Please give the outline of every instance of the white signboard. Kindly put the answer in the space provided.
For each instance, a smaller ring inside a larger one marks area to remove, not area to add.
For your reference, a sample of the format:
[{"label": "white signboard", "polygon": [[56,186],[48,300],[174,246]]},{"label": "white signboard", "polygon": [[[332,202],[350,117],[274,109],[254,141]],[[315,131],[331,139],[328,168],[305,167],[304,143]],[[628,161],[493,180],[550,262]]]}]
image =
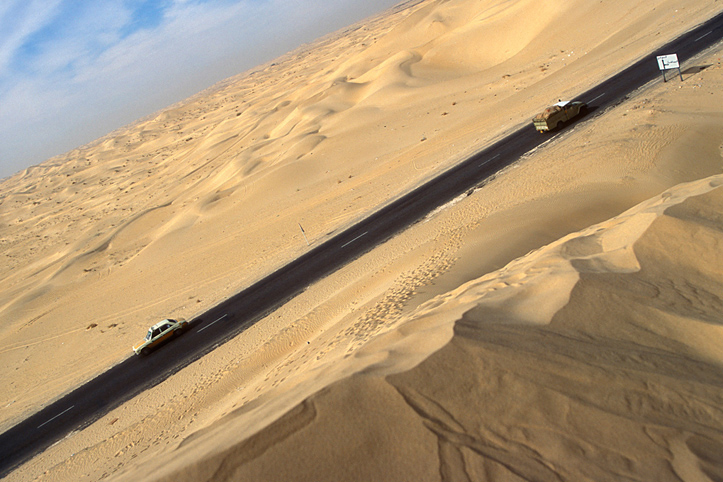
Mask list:
[{"label": "white signboard", "polygon": [[660,70],[664,70],[675,69],[679,68],[679,64],[677,54],[671,54],[665,55],[657,56],[657,60]]}]

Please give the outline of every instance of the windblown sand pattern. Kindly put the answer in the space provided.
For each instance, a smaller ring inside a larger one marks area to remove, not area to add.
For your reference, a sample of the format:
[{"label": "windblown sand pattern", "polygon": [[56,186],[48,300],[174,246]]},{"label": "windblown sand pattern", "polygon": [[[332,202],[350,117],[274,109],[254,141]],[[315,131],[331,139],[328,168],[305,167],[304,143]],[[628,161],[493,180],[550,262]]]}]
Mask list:
[{"label": "windblown sand pattern", "polygon": [[[575,125],[479,187],[314,286],[229,343],[18,468],[7,480],[96,480],[113,475],[119,480],[720,480],[723,476],[721,257],[723,53],[713,49],[683,64],[685,82],[655,82],[618,106]],[[560,98],[570,98],[723,9],[710,1],[570,2],[413,1],[306,46],[85,146],[5,179],[0,186],[0,358],[3,368],[0,426],[5,427],[126,357],[151,323],[168,316],[191,318],[309,249],[298,224],[313,246],[495,139],[530,123],[531,117]]]}]

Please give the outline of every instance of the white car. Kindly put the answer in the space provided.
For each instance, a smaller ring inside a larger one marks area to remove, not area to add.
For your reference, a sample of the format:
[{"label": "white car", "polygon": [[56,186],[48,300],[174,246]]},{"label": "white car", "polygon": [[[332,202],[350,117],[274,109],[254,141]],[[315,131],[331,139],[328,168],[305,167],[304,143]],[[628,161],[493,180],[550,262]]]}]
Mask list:
[{"label": "white car", "polygon": [[184,319],[175,320],[173,319],[166,319],[150,327],[144,341],[132,347],[136,355],[146,355],[154,348],[166,341],[183,333],[188,326],[188,322]]}]

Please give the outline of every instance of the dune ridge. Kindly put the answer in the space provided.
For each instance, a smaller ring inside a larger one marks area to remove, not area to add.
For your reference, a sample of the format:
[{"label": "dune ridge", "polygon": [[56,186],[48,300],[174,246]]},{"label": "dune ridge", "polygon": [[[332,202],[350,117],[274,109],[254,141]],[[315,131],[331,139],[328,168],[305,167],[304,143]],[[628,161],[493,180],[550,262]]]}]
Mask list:
[{"label": "dune ridge", "polygon": [[[510,263],[500,272],[490,273],[426,303],[404,318],[392,332],[380,336],[357,352],[354,359],[380,358],[378,350],[394,354],[401,367],[384,360],[311,396],[272,425],[242,442],[225,434],[242,431],[255,416],[254,410],[238,409],[183,443],[158,466],[153,480],[236,480],[253,476],[269,480],[368,480],[377,476],[390,480],[505,480],[678,480],[714,480],[723,474],[723,410],[720,405],[720,390],[723,385],[723,331],[720,274],[723,258],[714,248],[723,240],[723,174],[676,187],[604,223],[573,234]],[[415,336],[437,330],[453,330],[453,337],[417,366],[398,354],[417,351]],[[702,255],[670,258],[677,245],[690,245],[686,237],[694,237]],[[696,295],[690,310],[680,301]],[[175,462],[194,458],[192,465]]]}]

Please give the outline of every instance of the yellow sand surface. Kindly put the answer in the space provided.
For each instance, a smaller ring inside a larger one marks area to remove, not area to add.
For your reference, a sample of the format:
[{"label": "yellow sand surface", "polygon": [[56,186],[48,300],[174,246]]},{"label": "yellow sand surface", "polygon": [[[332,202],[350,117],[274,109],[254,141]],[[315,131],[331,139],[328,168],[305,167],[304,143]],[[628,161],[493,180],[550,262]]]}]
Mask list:
[{"label": "yellow sand surface", "polygon": [[[682,63],[684,80],[654,81],[619,105],[583,119],[484,183],[313,286],[225,345],[45,451],[10,474],[8,480],[305,480],[715,480],[723,479],[723,254],[723,75],[723,49],[714,48]],[[190,319],[501,136],[529,123],[533,115],[560,98],[572,98],[723,9],[719,1],[637,1],[412,1],[322,39],[85,146],[14,175],[0,183],[0,374],[0,429],[4,429],[126,357],[150,324],[168,316]]]}]

